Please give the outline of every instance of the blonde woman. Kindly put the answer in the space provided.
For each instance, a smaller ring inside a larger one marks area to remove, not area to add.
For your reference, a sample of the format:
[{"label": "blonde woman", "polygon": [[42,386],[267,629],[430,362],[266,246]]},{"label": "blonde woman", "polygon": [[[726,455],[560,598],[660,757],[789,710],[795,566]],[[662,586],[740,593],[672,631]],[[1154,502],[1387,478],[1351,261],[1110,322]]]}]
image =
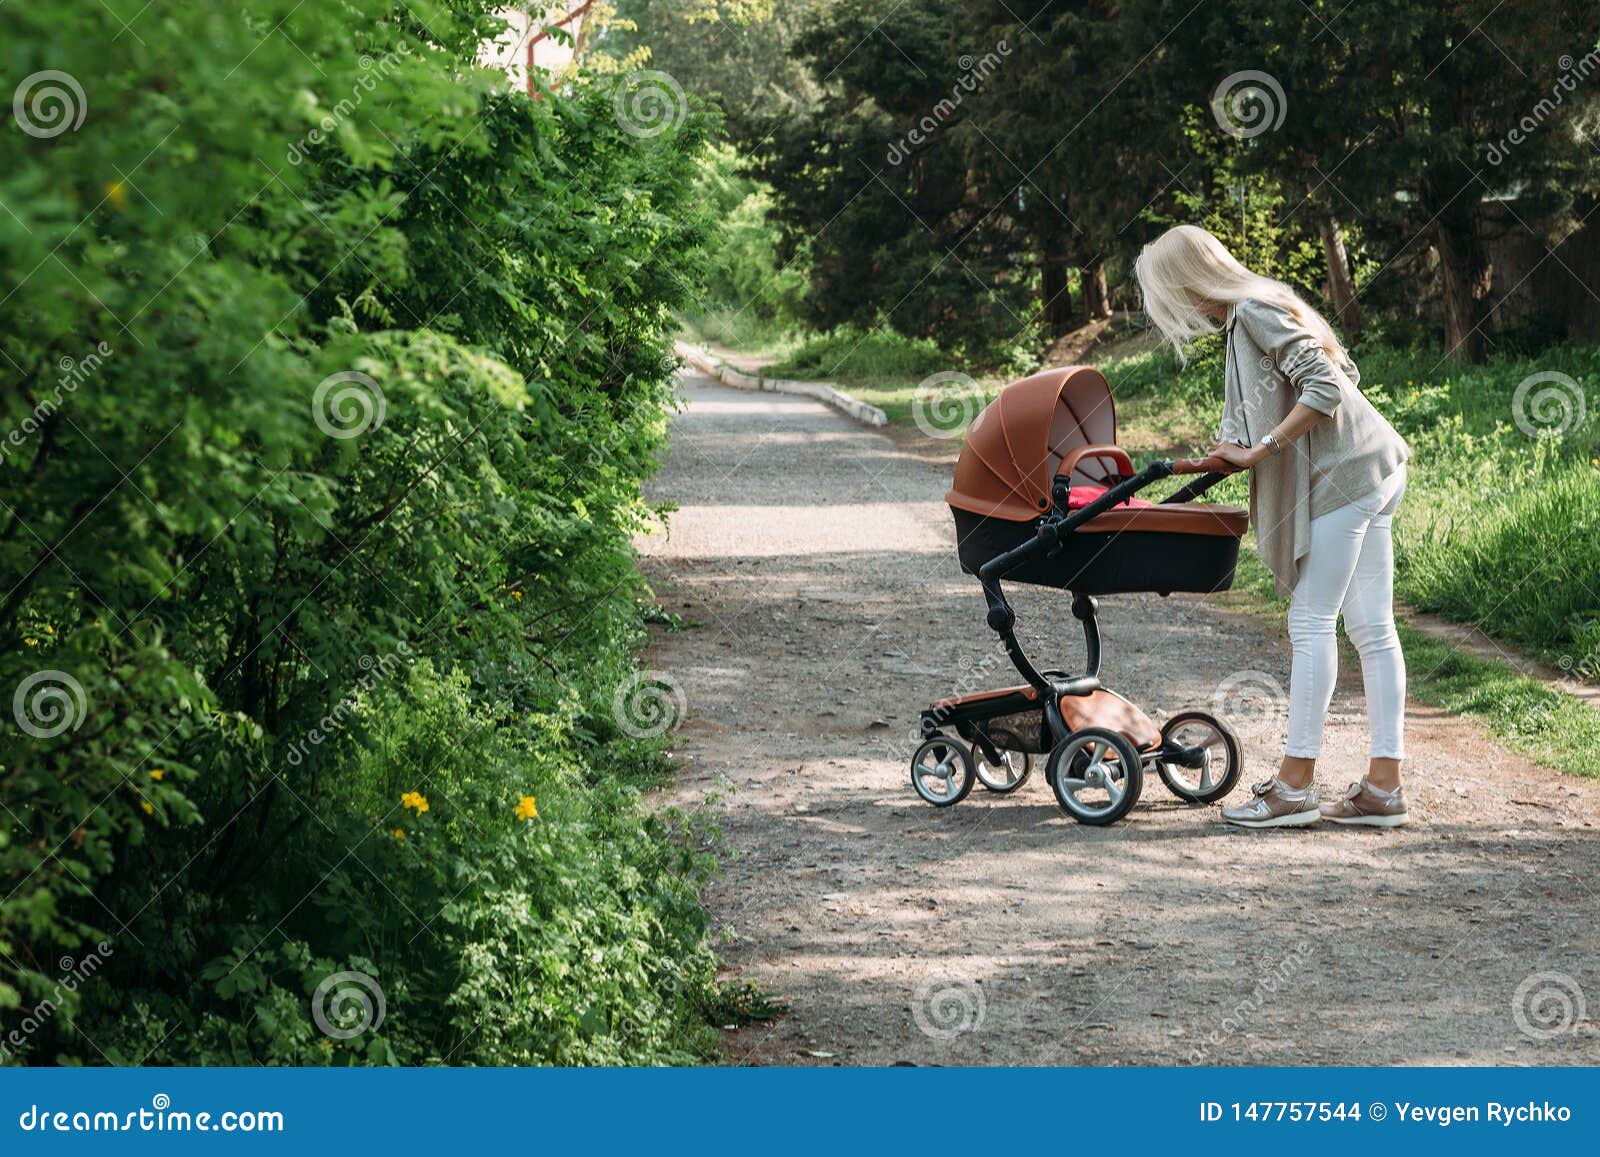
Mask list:
[{"label": "blonde woman", "polygon": [[[1301,826],[1321,821],[1393,828],[1409,818],[1400,782],[1406,683],[1404,662],[1394,624],[1392,520],[1404,491],[1409,447],[1359,390],[1359,373],[1327,321],[1283,283],[1249,271],[1207,230],[1179,225],[1144,248],[1135,267],[1148,316],[1182,358],[1185,342],[1220,329],[1226,333],[1225,403],[1219,443],[1211,453],[1235,468],[1250,471],[1250,511],[1261,556],[1292,603],[1287,623],[1293,648],[1286,752],[1276,777],[1255,786],[1253,800],[1221,812],[1228,822],[1247,827]],[[1371,739],[1368,774],[1336,801],[1320,804],[1313,776],[1336,677],[1335,623],[1342,612],[1347,635],[1360,653]]]}]

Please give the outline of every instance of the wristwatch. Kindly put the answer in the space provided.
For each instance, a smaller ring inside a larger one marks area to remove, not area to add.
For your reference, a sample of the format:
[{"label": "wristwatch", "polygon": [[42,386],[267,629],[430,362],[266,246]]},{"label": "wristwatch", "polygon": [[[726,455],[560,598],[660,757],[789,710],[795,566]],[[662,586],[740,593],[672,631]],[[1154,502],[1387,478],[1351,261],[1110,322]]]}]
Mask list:
[{"label": "wristwatch", "polygon": [[1283,448],[1283,444],[1275,434],[1270,432],[1261,439],[1259,444],[1268,450],[1269,454],[1274,455],[1280,454]]}]

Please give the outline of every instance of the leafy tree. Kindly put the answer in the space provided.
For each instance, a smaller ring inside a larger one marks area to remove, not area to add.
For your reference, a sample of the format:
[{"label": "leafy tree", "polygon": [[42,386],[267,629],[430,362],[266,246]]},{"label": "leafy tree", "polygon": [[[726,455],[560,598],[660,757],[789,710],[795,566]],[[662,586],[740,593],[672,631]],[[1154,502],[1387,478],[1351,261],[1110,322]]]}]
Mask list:
[{"label": "leafy tree", "polygon": [[[1520,225],[1545,235],[1569,204],[1574,190],[1594,186],[1595,154],[1579,130],[1597,98],[1592,86],[1562,82],[1563,61],[1572,66],[1595,46],[1600,23],[1592,6],[1539,0],[1304,3],[1299,0],[1245,0],[1200,10],[1173,0],[1142,0],[1123,9],[1148,30],[1181,28],[1161,62],[1173,101],[1209,104],[1213,90],[1248,70],[1267,74],[1271,82],[1236,81],[1232,93],[1265,111],[1271,124],[1247,126],[1241,157],[1281,182],[1292,209],[1317,221],[1331,255],[1339,246],[1335,223],[1353,220],[1384,255],[1379,278],[1392,277],[1418,247],[1430,248],[1436,260],[1447,350],[1460,359],[1480,361],[1487,349],[1487,300],[1491,274],[1488,246],[1496,201],[1508,207]],[[1540,123],[1515,146],[1508,139],[1530,116]]]}]

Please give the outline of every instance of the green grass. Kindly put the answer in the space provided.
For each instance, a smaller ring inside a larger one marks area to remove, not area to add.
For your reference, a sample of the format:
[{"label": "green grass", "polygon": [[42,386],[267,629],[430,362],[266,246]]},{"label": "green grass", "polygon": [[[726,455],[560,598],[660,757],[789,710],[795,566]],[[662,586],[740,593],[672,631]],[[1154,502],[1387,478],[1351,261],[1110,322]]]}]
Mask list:
[{"label": "green grass", "polygon": [[809,380],[826,380],[843,384],[908,389],[929,375],[943,371],[968,369],[930,342],[913,340],[885,331],[874,331],[864,334],[848,328],[810,338],[768,371],[772,376]]},{"label": "green grass", "polygon": [[716,343],[744,354],[765,357],[784,358],[803,343],[803,335],[787,325],[758,317],[751,312],[723,308],[681,316],[682,337],[691,343],[700,344]]}]

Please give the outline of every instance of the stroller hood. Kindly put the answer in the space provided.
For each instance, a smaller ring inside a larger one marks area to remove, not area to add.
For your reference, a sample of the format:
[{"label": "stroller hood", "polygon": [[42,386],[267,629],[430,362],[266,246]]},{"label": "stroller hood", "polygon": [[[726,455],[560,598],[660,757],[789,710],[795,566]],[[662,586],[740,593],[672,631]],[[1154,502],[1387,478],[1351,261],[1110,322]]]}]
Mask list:
[{"label": "stroller hood", "polygon": [[[1078,446],[1115,443],[1116,421],[1110,390],[1103,376],[1094,368],[1081,366],[1047,370],[1007,386],[972,423],[956,467],[953,485],[945,500],[951,507],[987,517],[1020,522],[1035,520],[1051,507],[1051,483],[1064,456]],[[1082,484],[1106,484],[1105,462],[1085,457],[1073,472],[1073,481]]]}]

